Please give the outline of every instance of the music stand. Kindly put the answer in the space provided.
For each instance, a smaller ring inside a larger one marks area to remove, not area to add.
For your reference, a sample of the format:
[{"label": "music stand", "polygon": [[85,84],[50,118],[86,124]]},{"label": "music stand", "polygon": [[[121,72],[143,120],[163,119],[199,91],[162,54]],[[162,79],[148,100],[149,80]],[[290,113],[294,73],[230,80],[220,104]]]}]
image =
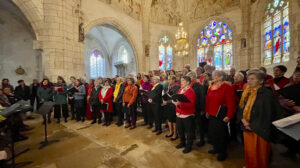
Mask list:
[{"label": "music stand", "polygon": [[[54,105],[54,102],[48,101],[46,102],[44,102],[40,108],[36,111],[36,113],[42,115],[44,119],[46,118],[46,114],[48,114]],[[59,142],[59,140],[54,140],[48,141],[47,136],[47,123],[45,119],[44,123],[44,127],[45,139],[44,141],[40,142],[40,146],[39,148],[40,150],[48,145],[52,144],[53,143]]]}]

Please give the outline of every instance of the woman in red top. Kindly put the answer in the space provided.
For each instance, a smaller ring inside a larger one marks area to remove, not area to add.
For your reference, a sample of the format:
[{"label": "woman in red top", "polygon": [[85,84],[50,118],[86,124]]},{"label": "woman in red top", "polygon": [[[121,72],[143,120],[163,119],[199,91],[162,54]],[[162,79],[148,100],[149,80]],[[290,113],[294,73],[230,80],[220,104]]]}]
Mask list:
[{"label": "woman in red top", "polygon": [[[208,128],[209,135],[209,139],[212,145],[213,145],[213,149],[208,152],[214,154],[218,153],[219,154],[217,158],[220,161],[224,161],[227,157],[227,144],[226,142],[228,134],[228,129],[227,125],[231,118],[235,117],[236,107],[236,102],[235,95],[233,89],[230,84],[224,82],[226,75],[226,73],[222,71],[214,71],[212,76],[213,80],[212,79],[213,84],[208,90],[206,98],[206,102],[205,109],[206,115],[209,119],[209,130]],[[227,113],[225,117],[225,114],[222,118],[222,111]]]},{"label": "woman in red top", "polygon": [[94,87],[94,79],[90,79],[89,82],[88,86],[87,84],[86,87],[87,99],[86,112],[86,116],[87,120],[91,120],[92,119],[92,115],[91,108],[89,101],[91,94],[91,92]]},{"label": "woman in red top", "polygon": [[113,99],[113,88],[109,85],[111,84],[111,80],[110,79],[106,79],[104,83],[104,85],[100,91],[99,96],[99,100],[101,104],[101,106],[106,104],[107,106],[107,108],[105,109],[101,109],[100,113],[101,112],[104,113],[105,123],[104,122],[103,126],[109,126],[111,124],[112,120],[113,104],[112,105]]},{"label": "woman in red top", "polygon": [[176,117],[177,115],[176,123],[178,132],[180,139],[180,144],[176,146],[177,149],[185,147],[185,148],[182,153],[188,153],[192,150],[192,146],[195,132],[194,121],[195,110],[196,96],[192,88],[190,88],[191,78],[187,76],[183,76],[181,79],[181,89],[179,89],[178,94],[183,94],[188,98],[190,102],[184,103],[185,102],[173,101],[172,99],[172,103],[176,106]]}]

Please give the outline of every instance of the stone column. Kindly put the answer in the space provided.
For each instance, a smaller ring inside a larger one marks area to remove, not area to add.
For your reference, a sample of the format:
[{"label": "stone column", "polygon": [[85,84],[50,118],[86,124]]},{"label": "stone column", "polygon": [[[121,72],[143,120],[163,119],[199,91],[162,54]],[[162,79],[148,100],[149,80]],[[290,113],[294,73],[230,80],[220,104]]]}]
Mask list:
[{"label": "stone column", "polygon": [[[236,44],[240,44],[240,52],[239,57],[240,69],[246,69],[250,68],[251,64],[250,44],[250,38],[251,14],[251,0],[240,0],[241,9],[242,13],[242,31],[239,42],[241,42]],[[237,61],[236,64],[238,64]]]},{"label": "stone column", "polygon": [[140,68],[137,70],[140,72],[148,72],[146,71],[150,70],[150,64],[149,60],[150,52],[150,21],[151,3],[152,1],[148,0],[150,1],[142,1],[142,15],[141,19],[142,23],[142,40],[143,50],[142,57],[138,62],[141,64],[137,66]]}]

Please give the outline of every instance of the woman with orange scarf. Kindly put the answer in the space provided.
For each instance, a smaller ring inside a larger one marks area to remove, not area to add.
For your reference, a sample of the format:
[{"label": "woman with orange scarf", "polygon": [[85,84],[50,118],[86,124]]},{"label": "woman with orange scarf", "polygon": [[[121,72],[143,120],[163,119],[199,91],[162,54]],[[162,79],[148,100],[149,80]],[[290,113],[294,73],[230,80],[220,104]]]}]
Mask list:
[{"label": "woman with orange scarf", "polygon": [[268,166],[269,156],[271,148],[270,140],[271,132],[271,128],[272,122],[276,114],[279,109],[274,97],[272,91],[268,89],[264,86],[265,73],[258,69],[255,69],[248,71],[247,79],[248,81],[248,87],[244,91],[241,98],[239,106],[240,106],[239,118],[242,122],[242,127],[244,138],[244,146],[245,156],[246,168],[267,168]]}]

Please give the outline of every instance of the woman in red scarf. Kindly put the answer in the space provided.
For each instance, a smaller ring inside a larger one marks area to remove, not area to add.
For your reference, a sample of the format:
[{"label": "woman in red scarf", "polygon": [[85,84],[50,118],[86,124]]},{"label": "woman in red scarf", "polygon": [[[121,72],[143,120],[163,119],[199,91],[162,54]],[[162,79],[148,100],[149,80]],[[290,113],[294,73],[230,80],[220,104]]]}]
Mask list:
[{"label": "woman in red scarf", "polygon": [[213,150],[207,151],[211,154],[218,154],[218,158],[217,156],[218,161],[224,161],[227,157],[227,148],[228,126],[228,121],[235,116],[236,108],[236,102],[235,95],[233,89],[230,84],[224,82],[226,77],[226,73],[222,71],[214,71],[212,76],[213,80],[212,79],[213,84],[211,86],[208,90],[206,98],[205,110],[207,118],[209,118],[209,126],[208,130],[209,134],[209,140],[213,146]]},{"label": "woman in red scarf", "polygon": [[113,103],[113,88],[109,85],[111,84],[111,80],[110,79],[106,79],[104,83],[104,85],[101,89],[99,95],[99,100],[101,104],[102,108],[101,108],[100,112],[104,113],[105,123],[104,122],[103,126],[108,126],[110,125],[112,121]]},{"label": "woman in red scarf", "polygon": [[91,94],[91,92],[94,87],[94,79],[90,79],[89,82],[90,83],[86,86],[85,86],[87,94],[87,99],[86,112],[86,116],[87,120],[91,120],[92,119],[92,115],[91,108],[89,101]]}]

